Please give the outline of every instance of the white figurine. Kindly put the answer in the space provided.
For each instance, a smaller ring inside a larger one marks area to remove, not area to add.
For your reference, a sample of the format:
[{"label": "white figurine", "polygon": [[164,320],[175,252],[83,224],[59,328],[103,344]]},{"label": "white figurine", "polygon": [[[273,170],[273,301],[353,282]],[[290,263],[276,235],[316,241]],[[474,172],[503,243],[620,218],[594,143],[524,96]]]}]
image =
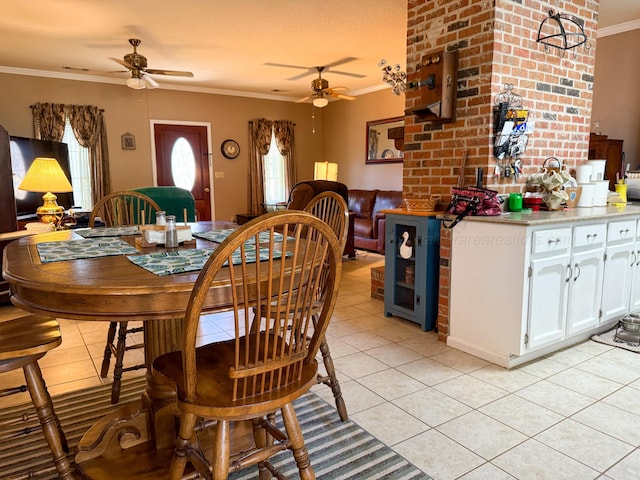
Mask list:
[{"label": "white figurine", "polygon": [[399,251],[401,258],[408,259],[412,257],[413,249],[412,243],[409,239],[409,233],[405,231],[402,235],[403,241],[400,246]]}]

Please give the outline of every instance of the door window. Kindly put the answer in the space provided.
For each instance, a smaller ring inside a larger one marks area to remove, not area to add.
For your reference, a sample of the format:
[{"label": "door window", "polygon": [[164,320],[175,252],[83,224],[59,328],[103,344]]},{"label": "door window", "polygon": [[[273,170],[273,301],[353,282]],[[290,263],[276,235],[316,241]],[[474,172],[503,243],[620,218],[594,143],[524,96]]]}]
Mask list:
[{"label": "door window", "polygon": [[192,148],[188,141],[183,137],[179,137],[175,142],[171,150],[171,160],[170,158],[172,176],[174,181],[175,186],[191,191],[195,185],[196,167],[195,156]]}]

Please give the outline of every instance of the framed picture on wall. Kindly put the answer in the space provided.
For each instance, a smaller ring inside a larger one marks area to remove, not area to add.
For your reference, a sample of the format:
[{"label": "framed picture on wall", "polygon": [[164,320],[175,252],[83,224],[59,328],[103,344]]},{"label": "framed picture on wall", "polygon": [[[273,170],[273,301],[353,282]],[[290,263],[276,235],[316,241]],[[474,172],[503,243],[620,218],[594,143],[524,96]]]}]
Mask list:
[{"label": "framed picture on wall", "polygon": [[122,149],[125,150],[136,150],[135,137],[134,135],[127,132],[127,133],[121,135]]}]

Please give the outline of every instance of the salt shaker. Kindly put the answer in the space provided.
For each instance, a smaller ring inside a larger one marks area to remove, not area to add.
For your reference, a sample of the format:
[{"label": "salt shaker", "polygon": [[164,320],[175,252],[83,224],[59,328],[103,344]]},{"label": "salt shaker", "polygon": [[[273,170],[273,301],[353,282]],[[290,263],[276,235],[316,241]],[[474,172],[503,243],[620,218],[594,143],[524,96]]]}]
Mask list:
[{"label": "salt shaker", "polygon": [[174,215],[167,215],[166,218],[165,243],[165,248],[175,248],[179,246],[176,225],[176,219]]},{"label": "salt shaker", "polygon": [[166,225],[166,212],[164,211],[157,211],[156,214],[156,225]]}]

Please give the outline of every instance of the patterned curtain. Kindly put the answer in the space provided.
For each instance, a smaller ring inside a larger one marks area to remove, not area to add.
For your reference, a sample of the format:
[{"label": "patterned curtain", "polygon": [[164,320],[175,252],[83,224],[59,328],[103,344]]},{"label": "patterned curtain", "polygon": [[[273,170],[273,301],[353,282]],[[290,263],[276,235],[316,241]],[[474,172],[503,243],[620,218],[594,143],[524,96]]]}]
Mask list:
[{"label": "patterned curtain", "polygon": [[34,119],[35,138],[39,139],[60,142],[64,134],[65,120],[66,115],[65,110],[65,105],[59,104],[51,104],[46,103],[33,105],[32,108]]},{"label": "patterned curtain", "polygon": [[264,194],[263,167],[263,156],[268,153],[270,144],[272,128],[272,122],[265,119],[260,119],[249,122],[249,142],[250,140],[248,189],[249,197],[249,209],[251,214],[256,215],[263,213]]},{"label": "patterned curtain", "polygon": [[287,176],[285,187],[289,192],[295,183],[296,176],[294,156],[294,123],[287,120],[273,121],[273,128],[279,152],[285,157],[285,164]]},{"label": "patterned curtain", "polygon": [[249,208],[251,214],[263,214],[264,192],[264,183],[263,158],[269,151],[272,133],[275,135],[278,149],[285,158],[287,177],[285,181],[285,187],[288,191],[295,183],[294,138],[294,123],[286,120],[280,121],[272,121],[264,119],[260,119],[249,122],[250,153],[249,158]]},{"label": "patterned curtain", "polygon": [[92,174],[92,200],[95,205],[102,197],[110,192],[110,180],[106,131],[104,124],[103,110],[93,106],[86,106],[55,104],[44,103],[33,105],[34,127],[36,138],[61,142],[64,132],[65,118],[68,117],[75,136],[81,146],[88,148],[89,152],[90,169]]}]

